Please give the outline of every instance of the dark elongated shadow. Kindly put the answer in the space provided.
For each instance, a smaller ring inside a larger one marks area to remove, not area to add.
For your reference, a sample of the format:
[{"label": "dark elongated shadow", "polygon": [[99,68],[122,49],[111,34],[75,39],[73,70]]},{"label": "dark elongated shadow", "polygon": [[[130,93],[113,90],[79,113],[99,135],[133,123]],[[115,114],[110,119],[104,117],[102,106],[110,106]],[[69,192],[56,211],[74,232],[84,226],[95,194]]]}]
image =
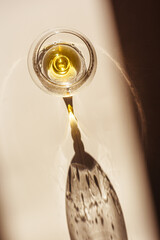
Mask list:
[{"label": "dark elongated shadow", "polygon": [[84,145],[81,139],[81,135],[80,131],[78,127],[78,123],[73,113],[73,105],[72,98],[64,98],[64,100],[70,115],[70,120],[71,134],[73,141],[73,145],[75,154],[70,164],[67,178],[66,193],[66,212],[69,231],[71,240],[98,239],[104,240],[111,239],[120,239],[127,240],[127,236],[125,224],[123,215],[119,201],[114,189],[107,176],[103,171],[100,166],[94,158],[89,154],[85,150]]},{"label": "dark elongated shadow", "polygon": [[[81,135],[79,130],[76,118],[75,119],[74,115],[73,115],[73,119],[70,119],[71,135],[73,140],[73,144],[75,153],[75,155],[71,162],[71,164],[75,164],[82,168],[85,168],[92,169],[96,163],[96,161],[87,153],[85,151],[83,143],[81,139]],[[73,106],[72,97],[67,97],[69,98],[64,98],[65,103],[68,110],[68,106],[71,106],[72,110],[72,114],[71,112],[72,115],[74,111],[73,110]]]}]

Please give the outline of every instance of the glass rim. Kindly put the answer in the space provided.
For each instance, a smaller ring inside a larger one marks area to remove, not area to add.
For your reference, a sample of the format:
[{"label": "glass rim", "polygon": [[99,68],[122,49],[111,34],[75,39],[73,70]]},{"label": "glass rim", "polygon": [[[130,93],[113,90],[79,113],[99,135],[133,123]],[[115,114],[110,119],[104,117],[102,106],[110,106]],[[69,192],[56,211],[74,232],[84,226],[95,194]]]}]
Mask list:
[{"label": "glass rim", "polygon": [[[91,80],[94,75],[96,70],[97,60],[96,53],[94,48],[92,44],[88,38],[79,32],[71,29],[57,28],[55,29],[50,29],[42,33],[32,44],[29,52],[28,59],[28,66],[30,74],[33,80],[37,83],[37,80],[42,83],[36,84],[43,89],[47,87],[45,86],[44,86],[42,82],[46,82],[51,88],[51,89],[55,89],[54,90],[50,92],[54,94],[65,95],[71,95],[83,85],[90,79]],[[65,85],[59,83],[55,81],[54,82],[52,81],[43,74],[38,63],[38,59],[40,51],[43,45],[48,39],[57,34],[62,34],[69,34],[76,37],[82,41],[82,42],[87,48],[89,55],[89,63],[87,68],[85,72],[82,76],[79,76],[78,80],[72,83]],[[51,91],[48,89],[44,89],[49,91],[46,92]]]}]

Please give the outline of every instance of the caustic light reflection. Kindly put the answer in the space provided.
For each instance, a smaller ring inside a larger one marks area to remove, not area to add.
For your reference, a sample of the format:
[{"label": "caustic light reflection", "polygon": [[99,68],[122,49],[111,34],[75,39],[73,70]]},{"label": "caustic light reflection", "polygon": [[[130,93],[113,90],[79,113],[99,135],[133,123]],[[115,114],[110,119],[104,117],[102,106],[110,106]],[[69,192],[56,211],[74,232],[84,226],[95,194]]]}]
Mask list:
[{"label": "caustic light reflection", "polygon": [[[85,150],[84,144],[81,139],[81,134],[78,127],[78,122],[74,115],[72,104],[72,98],[69,97],[64,99],[68,109],[70,121],[71,132],[75,154],[70,164],[67,177],[66,194],[66,209],[67,219],[70,236],[72,240],[91,239],[104,239],[127,240],[127,234],[123,215],[117,195],[110,181],[98,163],[99,161],[96,154],[96,160],[89,154]],[[28,60],[29,69],[32,77],[40,88],[50,93],[58,94],[62,97],[71,96],[77,92],[88,80],[93,78],[96,70],[97,57],[93,46],[83,35],[67,30],[60,30],[56,31],[49,31],[34,43],[31,49]],[[114,146],[118,147],[114,149],[115,159],[119,148],[119,142],[121,142],[122,151],[120,148],[118,167],[122,164],[128,166],[128,159],[132,160],[133,156],[128,150],[127,145],[128,134],[126,128],[122,129],[124,122],[123,113],[129,116],[131,112],[129,108],[128,104],[124,103],[128,93],[122,87],[125,97],[121,95],[119,90],[120,84],[115,79],[125,80],[129,87],[132,93],[142,120],[143,120],[143,114],[141,106],[136,93],[130,82],[124,75],[123,72],[111,58],[102,51],[99,51],[99,66],[107,66],[102,69],[99,67],[97,70],[97,79],[101,79],[101,82],[95,83],[90,95],[90,105],[87,106],[90,113],[88,117],[88,122],[93,121],[90,131],[96,130],[99,136],[102,133],[103,129],[96,127],[99,114],[101,119],[101,125],[106,125],[106,116],[97,108],[97,116],[91,109],[92,100],[97,107],[106,105],[112,103],[113,108],[107,107],[113,123],[112,125],[108,120],[108,124],[113,129],[112,133],[113,137],[117,142]],[[132,216],[128,210],[128,216],[124,210],[128,226],[129,221]],[[82,102],[82,106],[87,105],[85,96],[81,98]],[[94,150],[90,149],[90,153],[95,157]],[[79,107],[78,111],[79,117],[82,112]],[[95,102],[94,93],[96,94],[98,100]],[[87,120],[84,125],[89,128]],[[108,82],[106,76],[112,79]],[[117,119],[118,117],[119,121],[114,122],[113,119]],[[108,86],[111,91],[106,92]],[[128,127],[129,132],[134,129]],[[131,230],[127,227],[129,235]],[[131,179],[128,176],[123,179]],[[130,171],[123,171],[127,174]],[[127,194],[127,199],[131,198]],[[113,145],[111,143],[111,152]],[[121,98],[121,103],[118,102]],[[122,196],[118,195],[123,200]],[[135,212],[138,213],[135,207]]]},{"label": "caustic light reflection", "polygon": [[74,145],[75,154],[73,158],[69,168],[67,180],[66,195],[66,209],[68,225],[71,239],[73,240],[96,239],[113,239],[117,240],[120,239],[127,240],[127,235],[123,215],[119,201],[114,189],[110,181],[97,162],[94,158],[85,151],[83,143],[81,140],[81,135],[78,127],[78,123],[74,116],[72,106],[68,104],[68,109],[72,136]]}]

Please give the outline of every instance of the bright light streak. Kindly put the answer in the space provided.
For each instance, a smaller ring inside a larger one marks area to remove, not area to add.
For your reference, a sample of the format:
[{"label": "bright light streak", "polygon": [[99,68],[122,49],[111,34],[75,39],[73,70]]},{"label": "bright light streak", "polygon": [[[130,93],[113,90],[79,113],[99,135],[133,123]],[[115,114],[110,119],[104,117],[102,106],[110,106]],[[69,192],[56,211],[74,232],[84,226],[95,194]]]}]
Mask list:
[{"label": "bright light streak", "polygon": [[71,105],[69,103],[68,107],[68,110],[70,122],[71,123],[74,121],[76,121],[76,119],[73,113],[73,109]]}]

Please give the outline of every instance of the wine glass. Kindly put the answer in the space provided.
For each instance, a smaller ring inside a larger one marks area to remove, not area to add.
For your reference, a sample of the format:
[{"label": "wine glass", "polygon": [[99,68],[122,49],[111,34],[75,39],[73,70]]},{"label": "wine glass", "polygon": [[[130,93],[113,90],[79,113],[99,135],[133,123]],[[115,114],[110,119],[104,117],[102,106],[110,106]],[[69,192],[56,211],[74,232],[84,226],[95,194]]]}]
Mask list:
[{"label": "wine glass", "polygon": [[72,160],[70,160],[70,164],[66,181],[66,211],[68,226],[71,240],[92,239],[110,239],[121,240],[119,239],[127,240],[127,234],[123,214],[118,197],[109,179],[102,169],[97,161],[92,157],[92,153],[87,153],[81,137],[81,133],[78,125],[78,121],[74,115],[72,96],[81,90],[82,86],[85,86],[93,77],[95,73],[97,65],[97,58],[95,50],[90,41],[83,35],[74,31],[60,29],[49,31],[41,35],[33,44],[29,52],[28,63],[30,73],[32,78],[39,87],[51,94],[55,94],[64,98],[68,111],[72,137],[73,141],[73,146],[75,153]]}]

